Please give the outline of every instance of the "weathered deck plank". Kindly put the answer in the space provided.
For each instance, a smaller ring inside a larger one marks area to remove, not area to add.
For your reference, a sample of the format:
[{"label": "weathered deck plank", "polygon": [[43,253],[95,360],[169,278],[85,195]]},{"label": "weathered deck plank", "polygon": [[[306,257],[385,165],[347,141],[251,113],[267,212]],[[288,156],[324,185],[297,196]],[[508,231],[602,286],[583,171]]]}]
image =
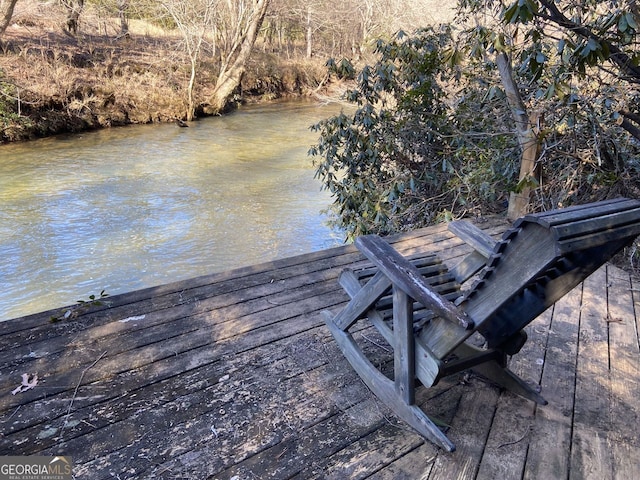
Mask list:
[{"label": "weathered deck plank", "polygon": [[[337,311],[348,299],[336,281],[342,267],[362,265],[365,260],[355,248],[346,246],[110,297],[109,305],[82,312],[68,321],[48,322],[65,308],[0,323],[0,455],[72,455],[78,478],[301,478],[430,478],[634,478],[640,474],[640,447],[636,427],[640,410],[638,318],[640,283],[616,267],[603,268],[528,326],[529,339],[522,352],[511,360],[511,368],[535,384],[539,383],[550,404],[541,408],[502,391],[475,376],[454,376],[429,389],[417,388],[417,400],[429,414],[452,426],[447,433],[459,447],[454,454],[443,453],[400,422],[369,392],[342,356],[318,313],[325,308]],[[469,249],[440,225],[392,238],[402,254],[437,253],[452,266]],[[363,324],[356,333],[373,359],[392,372],[392,352],[375,330]],[[11,396],[23,373],[39,373],[37,388]],[[507,227],[504,222],[491,220],[479,226],[495,237]]]},{"label": "weathered deck plank", "polygon": [[571,469],[571,478],[597,477],[603,479],[612,478],[613,470],[611,452],[607,439],[611,423],[610,413],[611,395],[609,372],[609,357],[607,320],[606,269],[600,269],[585,281],[580,319],[580,331],[578,343],[578,355],[576,371],[576,395],[573,413],[573,444],[579,448],[572,448]]},{"label": "weathered deck plank", "polygon": [[640,349],[638,332],[634,318],[635,314],[631,281],[627,273],[609,264],[607,268],[608,306],[607,320],[609,332],[609,346],[612,401],[611,428],[609,439],[613,457],[613,478],[630,478],[637,475],[640,470],[640,458],[635,453],[640,445],[637,426],[640,422],[640,380],[638,376],[640,372]]},{"label": "weathered deck plank", "polygon": [[[518,396],[505,392],[498,401],[489,436],[485,448],[477,478],[481,480],[491,480],[499,478],[522,478],[530,440],[533,430],[534,415],[537,405]],[[519,354],[511,360],[509,367],[518,375],[533,385],[539,385],[542,374],[542,361],[546,349],[546,345],[553,309],[548,309],[545,313],[531,323],[528,330],[535,332],[529,339]]]},{"label": "weathered deck plank", "polygon": [[524,478],[534,479],[543,478],[566,478],[569,471],[569,456],[571,441],[572,421],[575,381],[575,371],[567,366],[575,365],[577,353],[576,343],[578,332],[577,322],[583,290],[579,286],[563,298],[552,308],[552,315],[547,334],[547,338],[544,350],[531,360],[542,364],[542,393],[549,403],[545,406],[536,406],[534,419],[531,426],[532,430],[526,462]]}]

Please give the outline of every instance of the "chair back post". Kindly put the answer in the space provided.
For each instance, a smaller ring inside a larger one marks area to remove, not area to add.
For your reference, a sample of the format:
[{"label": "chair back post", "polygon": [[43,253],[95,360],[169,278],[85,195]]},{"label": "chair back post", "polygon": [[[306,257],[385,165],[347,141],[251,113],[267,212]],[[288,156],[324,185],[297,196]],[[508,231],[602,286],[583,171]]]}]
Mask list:
[{"label": "chair back post", "polygon": [[394,352],[394,379],[396,390],[403,400],[410,405],[415,403],[415,355],[413,325],[413,300],[401,289],[394,285],[393,288],[393,329],[395,342],[393,346]]}]

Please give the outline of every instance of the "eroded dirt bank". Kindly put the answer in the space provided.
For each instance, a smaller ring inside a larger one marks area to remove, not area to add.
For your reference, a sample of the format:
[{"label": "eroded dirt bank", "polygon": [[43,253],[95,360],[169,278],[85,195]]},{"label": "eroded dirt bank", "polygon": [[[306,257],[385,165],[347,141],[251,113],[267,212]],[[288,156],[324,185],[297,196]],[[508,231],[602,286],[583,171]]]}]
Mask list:
[{"label": "eroded dirt bank", "polygon": [[[63,20],[62,14],[54,15],[43,5],[27,14],[17,14],[0,42],[0,143],[26,140],[61,133],[132,124],[175,121],[186,117],[186,91],[190,70],[180,38],[145,24],[132,21],[129,35],[122,37],[117,34],[117,26],[102,18],[85,14],[81,32],[74,36],[65,33],[61,27]],[[317,94],[327,86],[324,59],[274,53],[267,45],[257,44],[239,90],[230,102],[265,101],[287,96],[304,96]],[[203,106],[215,83],[215,61],[204,57],[199,67],[195,97]],[[200,109],[196,114],[203,115]]]}]

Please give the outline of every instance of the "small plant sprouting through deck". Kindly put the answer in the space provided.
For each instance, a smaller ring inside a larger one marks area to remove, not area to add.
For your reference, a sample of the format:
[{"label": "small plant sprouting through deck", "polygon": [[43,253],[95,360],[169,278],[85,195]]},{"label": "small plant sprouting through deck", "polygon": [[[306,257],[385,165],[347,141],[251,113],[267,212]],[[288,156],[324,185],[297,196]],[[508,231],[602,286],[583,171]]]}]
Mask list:
[{"label": "small plant sprouting through deck", "polygon": [[76,305],[66,308],[62,310],[62,315],[56,316],[52,316],[49,321],[53,323],[74,318],[78,316],[79,314],[84,313],[94,306],[102,306],[106,305],[104,299],[110,295],[104,291],[103,289],[97,297],[95,294],[90,295],[87,300],[77,300]]}]

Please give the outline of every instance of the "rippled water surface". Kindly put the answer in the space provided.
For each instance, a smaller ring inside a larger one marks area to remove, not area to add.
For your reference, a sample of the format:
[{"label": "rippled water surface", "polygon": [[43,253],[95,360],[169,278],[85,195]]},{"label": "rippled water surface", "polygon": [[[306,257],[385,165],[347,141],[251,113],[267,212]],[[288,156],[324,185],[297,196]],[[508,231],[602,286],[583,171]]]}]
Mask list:
[{"label": "rippled water surface", "polygon": [[328,227],[322,210],[331,202],[327,193],[321,190],[306,150],[317,140],[309,125],[340,110],[337,106],[295,102],[245,108],[228,116],[206,119],[181,129],[174,125],[155,125],[113,129],[0,147],[0,320],[70,304],[104,290],[110,295],[250,264],[322,249],[341,243],[341,236]]}]

